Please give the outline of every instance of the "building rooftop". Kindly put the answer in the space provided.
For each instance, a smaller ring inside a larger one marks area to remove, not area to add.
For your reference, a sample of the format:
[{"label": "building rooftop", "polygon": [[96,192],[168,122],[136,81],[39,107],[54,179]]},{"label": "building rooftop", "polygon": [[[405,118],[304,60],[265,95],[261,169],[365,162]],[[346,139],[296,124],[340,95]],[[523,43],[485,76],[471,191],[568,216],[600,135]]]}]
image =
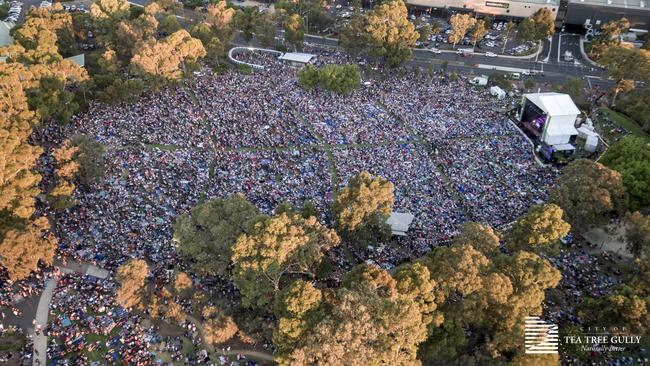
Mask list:
[{"label": "building rooftop", "polygon": [[570,3],[593,5],[599,6],[612,7],[626,8],[637,9],[650,9],[650,0],[569,0]]}]

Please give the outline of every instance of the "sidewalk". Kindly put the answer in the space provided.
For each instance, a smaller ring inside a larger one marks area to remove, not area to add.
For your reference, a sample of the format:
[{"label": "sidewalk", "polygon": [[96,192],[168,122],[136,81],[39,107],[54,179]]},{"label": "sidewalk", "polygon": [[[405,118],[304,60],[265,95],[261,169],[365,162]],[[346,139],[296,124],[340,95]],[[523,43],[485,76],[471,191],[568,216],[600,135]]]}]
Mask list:
[{"label": "sidewalk", "polygon": [[35,333],[36,329],[34,329],[33,345],[34,355],[32,365],[37,366],[37,365],[44,366],[46,365],[47,347],[47,337],[43,332],[47,326],[49,310],[49,305],[56,287],[58,277],[54,277],[48,281],[39,301],[35,319],[37,323],[41,325],[42,331],[37,334]]},{"label": "sidewalk", "polygon": [[[47,347],[48,341],[47,337],[43,332],[46,328],[48,323],[49,307],[55,289],[58,281],[58,276],[52,278],[47,282],[46,286],[41,295],[36,312],[35,321],[41,325],[42,331],[37,335],[34,328],[33,347],[34,353],[33,366],[45,366],[47,361]],[[75,272],[104,279],[110,275],[108,271],[91,264],[73,261],[69,261],[64,267],[60,262],[55,265],[62,273],[73,273]]]}]

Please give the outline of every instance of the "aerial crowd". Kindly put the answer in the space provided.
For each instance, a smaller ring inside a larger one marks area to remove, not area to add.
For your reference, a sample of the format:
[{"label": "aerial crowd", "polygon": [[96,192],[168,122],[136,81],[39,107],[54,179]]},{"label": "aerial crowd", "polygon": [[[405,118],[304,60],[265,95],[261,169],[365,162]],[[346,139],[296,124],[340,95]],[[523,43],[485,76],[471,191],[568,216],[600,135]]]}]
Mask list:
[{"label": "aerial crowd", "polygon": [[[402,250],[389,248],[375,253],[354,252],[361,261],[370,258],[386,269],[449,242],[463,222],[478,221],[499,228],[508,225],[535,203],[546,201],[548,188],[558,176],[558,171],[537,164],[527,141],[503,113],[513,103],[512,99],[496,100],[485,91],[471,86],[461,77],[454,81],[440,75],[420,72],[390,73],[362,84],[360,89],[342,97],[322,90],[303,90],[295,78],[295,70],[262,53],[238,54],[246,62],[265,66],[263,71],[246,74],[231,69],[219,75],[206,68],[176,87],[145,96],[133,103],[110,106],[97,103],[58,130],[44,131],[53,143],[76,134],[84,134],[105,145],[106,177],[88,189],[75,190],[76,206],[63,212],[50,211],[58,232],[60,254],[113,271],[130,258],[148,258],[154,272],[174,267],[179,261],[172,239],[174,219],[202,201],[241,192],[262,211],[269,213],[284,201],[298,206],[309,200],[318,208],[324,222],[332,220],[328,210],[334,191],[346,185],[351,176],[364,170],[387,179],[394,184],[394,212],[408,212],[415,216],[407,237],[397,240]],[[62,359],[74,346],[106,350],[107,363],[119,353],[135,362],[150,360],[145,346],[157,336],[142,326],[141,319],[118,310],[112,297],[116,285],[110,280],[94,280],[87,277],[63,275],[49,309],[59,316],[49,324],[49,357]],[[306,52],[317,54],[316,63],[347,62],[347,56],[331,51],[308,47]],[[107,340],[87,339],[86,328],[106,333]],[[349,265],[337,249],[334,260],[342,266]],[[169,341],[167,352],[178,355],[178,344]]]}]

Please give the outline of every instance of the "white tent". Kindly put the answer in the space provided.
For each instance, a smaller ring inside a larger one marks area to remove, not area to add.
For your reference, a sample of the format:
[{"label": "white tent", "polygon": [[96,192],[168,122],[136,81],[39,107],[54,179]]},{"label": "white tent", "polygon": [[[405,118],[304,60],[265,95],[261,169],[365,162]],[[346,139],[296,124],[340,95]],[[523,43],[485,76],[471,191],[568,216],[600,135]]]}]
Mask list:
[{"label": "white tent", "polygon": [[414,215],[407,213],[392,212],[386,222],[391,227],[392,235],[405,236],[407,231],[414,218]]},{"label": "white tent", "polygon": [[308,63],[316,56],[312,54],[302,53],[292,52],[294,53],[286,53],[279,57],[280,60],[286,61],[293,65],[298,66],[300,66]]},{"label": "white tent", "polygon": [[503,89],[498,86],[492,86],[491,88],[490,86],[490,91],[491,95],[495,96],[499,99],[501,99],[505,98],[506,94],[506,93]]},{"label": "white tent", "polygon": [[548,93],[543,93],[525,94],[525,98],[540,108],[547,117],[546,123],[541,138],[544,142],[551,146],[569,143],[571,137],[579,134],[574,125],[577,117],[581,113],[569,95],[552,92]]}]

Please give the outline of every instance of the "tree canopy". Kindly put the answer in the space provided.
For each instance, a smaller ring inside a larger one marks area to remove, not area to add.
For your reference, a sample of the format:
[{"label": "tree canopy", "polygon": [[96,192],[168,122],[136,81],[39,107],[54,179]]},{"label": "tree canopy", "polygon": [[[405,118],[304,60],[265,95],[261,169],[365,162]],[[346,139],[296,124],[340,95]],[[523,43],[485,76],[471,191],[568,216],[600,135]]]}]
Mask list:
[{"label": "tree canopy", "polygon": [[434,318],[430,315],[436,309],[430,291],[435,284],[430,283],[428,270],[423,266],[402,269],[399,279],[395,279],[386,271],[374,266],[363,264],[354,268],[346,277],[342,287],[334,290],[326,290],[326,294],[303,281],[296,282],[278,297],[275,308],[279,324],[274,336],[274,344],[278,350],[275,354],[280,365],[299,364],[360,365],[374,364],[418,365],[417,347],[426,337],[428,324]]},{"label": "tree canopy", "polygon": [[317,218],[313,216],[306,218],[296,213],[288,213],[284,212],[274,217],[263,217],[255,223],[249,232],[241,235],[237,240],[232,250],[232,258],[233,266],[232,275],[234,284],[240,290],[244,306],[262,308],[272,303],[275,295],[281,288],[281,280],[285,277],[291,275],[300,275],[314,277],[315,272],[323,257],[325,251],[339,244],[339,238],[335,231],[327,228],[318,222]]},{"label": "tree canopy", "polygon": [[536,205],[531,207],[526,215],[522,216],[518,219],[510,230],[507,241],[507,245],[510,250],[527,250],[536,251],[558,243],[558,241],[569,233],[571,226],[563,220],[563,210],[558,206],[554,204],[549,204],[545,205]]},{"label": "tree canopy", "polygon": [[620,173],[627,196],[627,200],[630,210],[634,211],[642,208],[650,206],[650,147],[644,139],[633,136],[628,136],[617,142],[610,147],[600,160],[603,164]]},{"label": "tree canopy", "polygon": [[228,273],[232,252],[232,247],[241,234],[250,232],[253,224],[261,215],[258,209],[241,195],[232,195],[226,198],[211,200],[195,207],[187,214],[181,215],[174,224],[174,239],[178,244],[178,249],[181,256],[190,262],[194,271],[202,275],[224,275]]},{"label": "tree canopy", "polygon": [[585,159],[579,159],[572,162],[564,169],[556,187],[551,192],[551,201],[561,207],[564,211],[566,221],[575,229],[583,231],[606,222],[606,214],[622,212],[624,205],[624,189],[621,174],[598,163]]},{"label": "tree canopy", "polygon": [[329,90],[339,94],[346,94],[360,87],[361,80],[361,76],[359,68],[356,64],[341,65],[329,64],[322,68],[317,68],[311,65],[306,66],[297,73],[298,79],[301,85],[307,89],[312,89],[320,85],[324,90]]},{"label": "tree canopy", "polygon": [[393,193],[393,184],[380,177],[375,177],[364,171],[349,179],[348,185],[336,194],[332,207],[336,229],[346,239],[361,246],[365,245],[374,238],[384,238],[391,234],[386,221],[391,213],[394,200]]},{"label": "tree canopy", "polygon": [[402,0],[392,0],[375,7],[367,14],[364,27],[370,48],[370,54],[379,57],[383,57],[386,63],[390,66],[394,67],[401,64],[410,58],[414,46],[419,37],[418,33],[415,29],[415,25],[408,20],[406,6]]}]

